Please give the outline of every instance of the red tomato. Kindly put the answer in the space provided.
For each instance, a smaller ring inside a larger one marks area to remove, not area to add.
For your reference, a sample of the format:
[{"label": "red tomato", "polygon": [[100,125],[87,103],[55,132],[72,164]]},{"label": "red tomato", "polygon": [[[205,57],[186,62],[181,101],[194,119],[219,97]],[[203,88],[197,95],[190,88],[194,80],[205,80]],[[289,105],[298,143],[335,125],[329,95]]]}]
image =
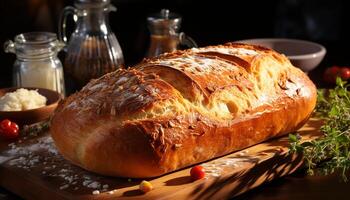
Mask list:
[{"label": "red tomato", "polygon": [[193,167],[190,172],[191,176],[192,179],[194,180],[198,180],[204,178],[205,176],[204,168],[203,167],[198,165],[198,166]]},{"label": "red tomato", "polygon": [[7,119],[6,119],[0,122],[0,135],[7,139],[14,139],[18,137],[19,135],[19,128],[17,124]]},{"label": "red tomato", "polygon": [[341,68],[340,73],[341,78],[344,80],[348,80],[350,77],[350,69],[346,67],[342,67],[344,68]]},{"label": "red tomato", "polygon": [[1,120],[0,127],[3,131],[4,130],[8,129],[11,125],[11,121],[7,119],[6,119],[2,121]]},{"label": "red tomato", "polygon": [[14,139],[18,137],[19,135],[18,129],[16,129],[10,128],[10,129],[1,133],[2,136],[7,139]]},{"label": "red tomato", "polygon": [[12,121],[10,126],[11,128],[19,130],[19,126],[15,123],[13,122]]},{"label": "red tomato", "polygon": [[331,83],[335,83],[336,79],[336,77],[340,75],[340,68],[337,66],[333,66],[331,67],[326,69],[325,74],[324,72],[324,77],[323,77],[326,82]]}]

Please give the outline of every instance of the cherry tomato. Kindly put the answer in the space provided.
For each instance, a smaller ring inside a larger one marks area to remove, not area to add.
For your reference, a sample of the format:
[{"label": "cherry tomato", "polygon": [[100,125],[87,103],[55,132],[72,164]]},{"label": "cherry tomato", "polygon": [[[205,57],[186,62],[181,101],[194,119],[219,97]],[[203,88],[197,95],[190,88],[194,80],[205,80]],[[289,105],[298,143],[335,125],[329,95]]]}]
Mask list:
[{"label": "cherry tomato", "polygon": [[19,127],[16,123],[12,122],[11,123],[10,127],[15,129],[19,130]]},{"label": "cherry tomato", "polygon": [[340,73],[340,77],[341,75],[342,80],[348,80],[350,77],[350,69],[346,67],[342,67],[344,68],[341,68]]},{"label": "cherry tomato", "polygon": [[198,180],[204,178],[205,176],[204,168],[203,167],[198,165],[198,166],[193,167],[190,171],[191,178],[194,180]]},{"label": "cherry tomato", "polygon": [[340,68],[337,66],[333,66],[327,69],[326,70],[324,74],[324,80],[329,83],[335,83],[336,79],[336,77],[340,75]]},{"label": "cherry tomato", "polygon": [[19,134],[18,129],[11,128],[9,129],[8,130],[1,133],[2,136],[7,139],[13,139],[17,138]]},{"label": "cherry tomato", "polygon": [[19,128],[17,124],[7,119],[6,119],[0,122],[0,136],[1,136],[7,139],[14,139],[18,137],[19,135]]},{"label": "cherry tomato", "polygon": [[8,129],[11,125],[11,121],[7,119],[6,119],[2,121],[1,120],[0,127],[3,131],[4,130]]}]

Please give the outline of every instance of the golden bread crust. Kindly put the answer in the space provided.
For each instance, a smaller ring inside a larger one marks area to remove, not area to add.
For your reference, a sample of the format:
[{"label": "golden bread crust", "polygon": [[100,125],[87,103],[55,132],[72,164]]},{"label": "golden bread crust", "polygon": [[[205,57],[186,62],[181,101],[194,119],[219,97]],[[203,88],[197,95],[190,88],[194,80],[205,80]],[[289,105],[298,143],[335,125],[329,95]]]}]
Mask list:
[{"label": "golden bread crust", "polygon": [[300,70],[292,66],[286,57],[270,49],[246,44],[228,43],[228,44],[168,53],[156,58],[145,60],[130,70],[119,70],[92,81],[79,92],[69,97],[60,103],[51,121],[51,133],[57,147],[64,157],[87,170],[106,175],[141,178],[158,176],[191,165],[220,156],[296,130],[307,121],[316,104],[316,88],[307,76]]}]

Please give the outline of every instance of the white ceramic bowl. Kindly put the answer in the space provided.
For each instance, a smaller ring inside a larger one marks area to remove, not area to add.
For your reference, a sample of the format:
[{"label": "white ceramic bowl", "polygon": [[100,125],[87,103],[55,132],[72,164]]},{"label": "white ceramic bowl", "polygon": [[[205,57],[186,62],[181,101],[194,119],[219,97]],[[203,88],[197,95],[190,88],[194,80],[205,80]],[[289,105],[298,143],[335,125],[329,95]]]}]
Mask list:
[{"label": "white ceramic bowl", "polygon": [[261,38],[257,39],[252,39],[235,41],[241,43],[254,44],[270,48],[274,50],[287,56],[290,60],[294,66],[298,67],[304,71],[304,72],[308,72],[317,67],[323,59],[326,53],[326,48],[319,44],[313,42],[301,40],[294,39],[280,38]]}]

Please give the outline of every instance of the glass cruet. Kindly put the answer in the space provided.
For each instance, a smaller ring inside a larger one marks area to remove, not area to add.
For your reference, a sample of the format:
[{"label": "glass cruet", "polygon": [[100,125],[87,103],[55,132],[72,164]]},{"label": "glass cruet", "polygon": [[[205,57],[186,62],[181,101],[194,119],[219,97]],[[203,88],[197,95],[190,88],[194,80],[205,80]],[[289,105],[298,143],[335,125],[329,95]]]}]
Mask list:
[{"label": "glass cruet", "polygon": [[193,39],[188,36],[183,32],[179,32],[182,20],[181,16],[175,13],[170,12],[168,9],[163,9],[158,13],[150,15],[147,19],[148,27],[151,34],[150,37],[150,45],[145,57],[154,57],[166,52],[170,52],[174,51],[178,49],[182,46],[189,47],[187,48],[197,47],[197,45]]},{"label": "glass cruet", "polygon": [[64,96],[65,92],[63,70],[62,64],[57,57],[58,52],[63,48],[65,44],[59,41],[55,33],[41,32],[31,32],[17,35],[14,39],[14,41],[8,40],[4,45],[5,52],[17,54],[13,69],[13,85],[16,87],[27,87],[44,88],[54,90]]},{"label": "glass cruet", "polygon": [[122,51],[118,41],[114,33],[111,31],[108,20],[108,15],[110,11],[116,11],[116,8],[110,4],[110,0],[75,0],[75,7],[68,6],[63,11],[61,17],[59,28],[59,34],[60,40],[67,42],[66,29],[66,21],[68,15],[72,15],[76,22],[75,30],[72,34],[68,42],[66,50],[66,56],[64,65],[65,72],[73,82],[73,87],[80,88],[86,84],[90,79],[97,78],[107,73],[123,67],[124,61]]}]

